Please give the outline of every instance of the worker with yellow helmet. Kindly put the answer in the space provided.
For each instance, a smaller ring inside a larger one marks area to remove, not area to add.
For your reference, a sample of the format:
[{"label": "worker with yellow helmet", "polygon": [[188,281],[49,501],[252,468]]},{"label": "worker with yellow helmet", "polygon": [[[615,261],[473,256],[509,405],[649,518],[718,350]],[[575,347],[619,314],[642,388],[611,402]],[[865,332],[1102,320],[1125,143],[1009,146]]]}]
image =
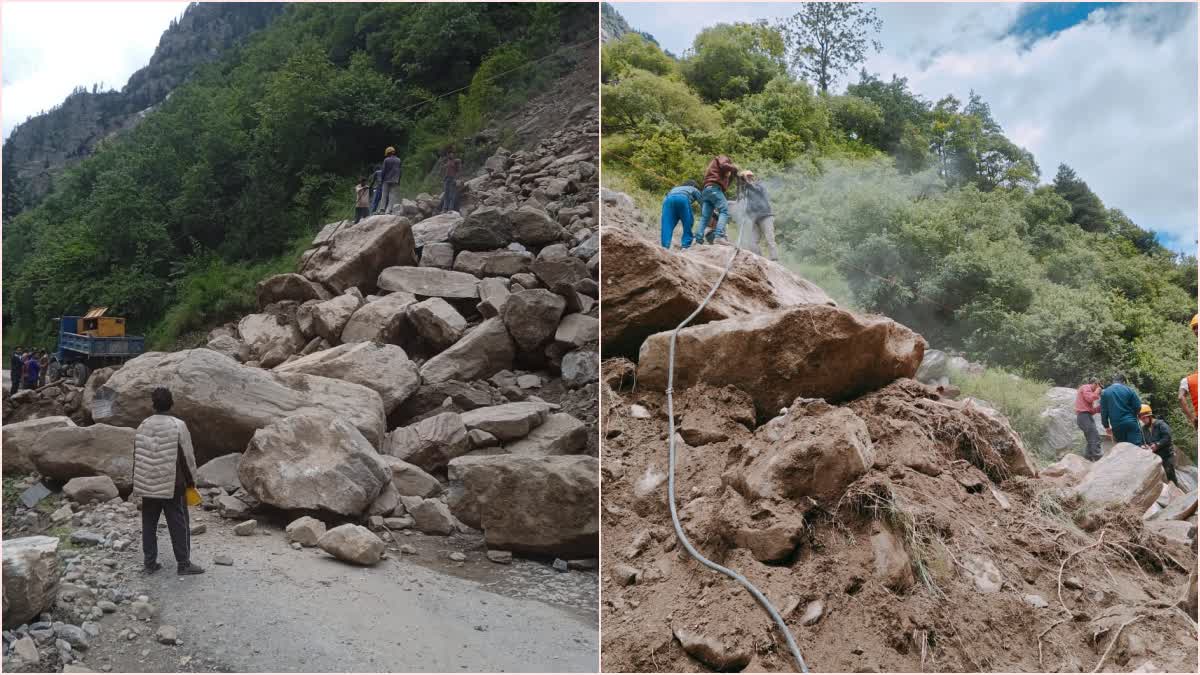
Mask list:
[{"label": "worker with yellow helmet", "polygon": [[1174,452],[1170,427],[1162,418],[1155,418],[1151,406],[1142,404],[1138,413],[1143,439],[1143,447],[1155,453],[1161,460],[1166,479],[1178,486],[1175,469]]},{"label": "worker with yellow helmet", "polygon": [[380,178],[382,185],[382,196],[377,213],[386,213],[390,206],[399,202],[399,196],[396,192],[401,173],[401,161],[396,155],[395,147],[388,146],[385,151],[385,157],[383,161]]}]

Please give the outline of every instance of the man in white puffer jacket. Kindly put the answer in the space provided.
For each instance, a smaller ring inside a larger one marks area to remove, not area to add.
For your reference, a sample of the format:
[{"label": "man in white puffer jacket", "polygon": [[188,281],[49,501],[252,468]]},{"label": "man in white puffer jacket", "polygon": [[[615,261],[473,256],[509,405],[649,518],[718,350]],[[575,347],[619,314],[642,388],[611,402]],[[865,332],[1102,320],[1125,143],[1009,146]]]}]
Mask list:
[{"label": "man in white puffer jacket", "polygon": [[151,399],[156,414],[143,421],[136,430],[133,473],[134,494],[142,497],[142,538],[145,572],[152,573],[162,568],[158,560],[157,526],[161,513],[165,515],[179,574],[200,574],[205,570],[190,561],[190,528],[185,494],[187,487],[193,487],[196,467],[191,438],[186,425],[182,420],[166,414],[174,404],[170,389],[158,387],[152,391]]}]

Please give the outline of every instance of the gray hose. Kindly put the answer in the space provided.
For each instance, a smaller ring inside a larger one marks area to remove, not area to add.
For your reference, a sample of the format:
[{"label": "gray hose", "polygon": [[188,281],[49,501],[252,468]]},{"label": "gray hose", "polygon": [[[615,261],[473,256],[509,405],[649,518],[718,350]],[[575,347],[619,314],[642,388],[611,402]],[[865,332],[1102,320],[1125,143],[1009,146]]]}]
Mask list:
[{"label": "gray hose", "polygon": [[675,496],[675,466],[676,462],[675,431],[673,408],[673,388],[676,338],[680,330],[687,326],[708,304],[730,271],[741,247],[742,238],[747,228],[745,223],[740,223],[738,241],[720,277],[699,306],[673,330],[669,343],[669,359],[668,382],[666,391],[669,427],[669,462],[668,483],[670,512],[676,536],[689,555],[705,566],[731,578],[745,588],[767,612],[785,638],[789,649],[801,673],[809,672],[801,653],[783,618],[764,595],[741,574],[707,559],[695,549],[685,534],[678,517]]}]

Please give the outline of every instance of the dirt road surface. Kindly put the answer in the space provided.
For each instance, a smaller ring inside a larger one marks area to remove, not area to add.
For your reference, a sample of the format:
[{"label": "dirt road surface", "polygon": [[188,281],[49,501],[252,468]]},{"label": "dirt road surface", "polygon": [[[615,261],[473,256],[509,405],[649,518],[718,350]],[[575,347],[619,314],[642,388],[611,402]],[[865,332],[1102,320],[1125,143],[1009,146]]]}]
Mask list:
[{"label": "dirt road surface", "polygon": [[[262,524],[257,535],[235,536],[233,522],[193,509],[192,524],[206,523],[207,532],[193,536],[193,559],[209,570],[201,576],[179,577],[174,571],[168,534],[160,525],[160,561],[165,567],[154,575],[142,576],[140,545],[136,543],[123,553],[111,553],[134,593],[148,595],[160,616],[147,622],[135,621],[127,611],[104,616],[100,636],[83,658],[87,667],[121,672],[212,672],[595,671],[598,665],[596,572],[587,571],[556,572],[546,563],[518,559],[506,566],[489,562],[480,537],[456,536],[452,538],[398,534],[400,543],[412,545],[418,553],[407,556],[389,549],[388,558],[370,569],[339,562],[318,549],[292,550],[279,524]],[[163,645],[154,640],[154,631],[163,623],[177,627],[181,645]],[[233,559],[233,566],[213,565],[213,558],[221,553]],[[466,562],[456,563],[447,558],[453,550],[466,554]],[[120,636],[134,625],[142,635],[127,639]]]}]

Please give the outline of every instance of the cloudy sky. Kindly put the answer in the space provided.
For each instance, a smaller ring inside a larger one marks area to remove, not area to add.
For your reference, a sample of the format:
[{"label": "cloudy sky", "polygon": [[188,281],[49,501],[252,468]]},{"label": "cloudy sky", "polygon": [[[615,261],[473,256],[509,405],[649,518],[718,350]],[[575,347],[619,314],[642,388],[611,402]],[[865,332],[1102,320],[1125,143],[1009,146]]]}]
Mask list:
[{"label": "cloudy sky", "polygon": [[[1052,180],[1060,162],[1070,164],[1110,206],[1122,209],[1142,227],[1160,232],[1160,241],[1173,249],[1195,253],[1197,221],[1197,13],[1195,4],[891,4],[873,4],[883,22],[883,52],[871,55],[865,67],[889,80],[893,73],[909,78],[910,88],[933,102],[950,92],[964,101],[972,88],[990,104],[994,116],[1011,139],[1034,153],[1046,182]],[[702,29],[715,23],[784,18],[798,10],[793,3],[700,4],[612,3],[635,29],[648,31],[671,53],[682,54]]]},{"label": "cloudy sky", "polygon": [[1,101],[3,136],[6,140],[12,129],[30,116],[59,104],[76,87],[103,83],[105,88],[120,89],[134,72],[148,63],[161,35],[168,27],[172,19],[181,16],[188,2],[19,2],[5,1],[0,9],[0,43],[2,47],[2,92]]}]

